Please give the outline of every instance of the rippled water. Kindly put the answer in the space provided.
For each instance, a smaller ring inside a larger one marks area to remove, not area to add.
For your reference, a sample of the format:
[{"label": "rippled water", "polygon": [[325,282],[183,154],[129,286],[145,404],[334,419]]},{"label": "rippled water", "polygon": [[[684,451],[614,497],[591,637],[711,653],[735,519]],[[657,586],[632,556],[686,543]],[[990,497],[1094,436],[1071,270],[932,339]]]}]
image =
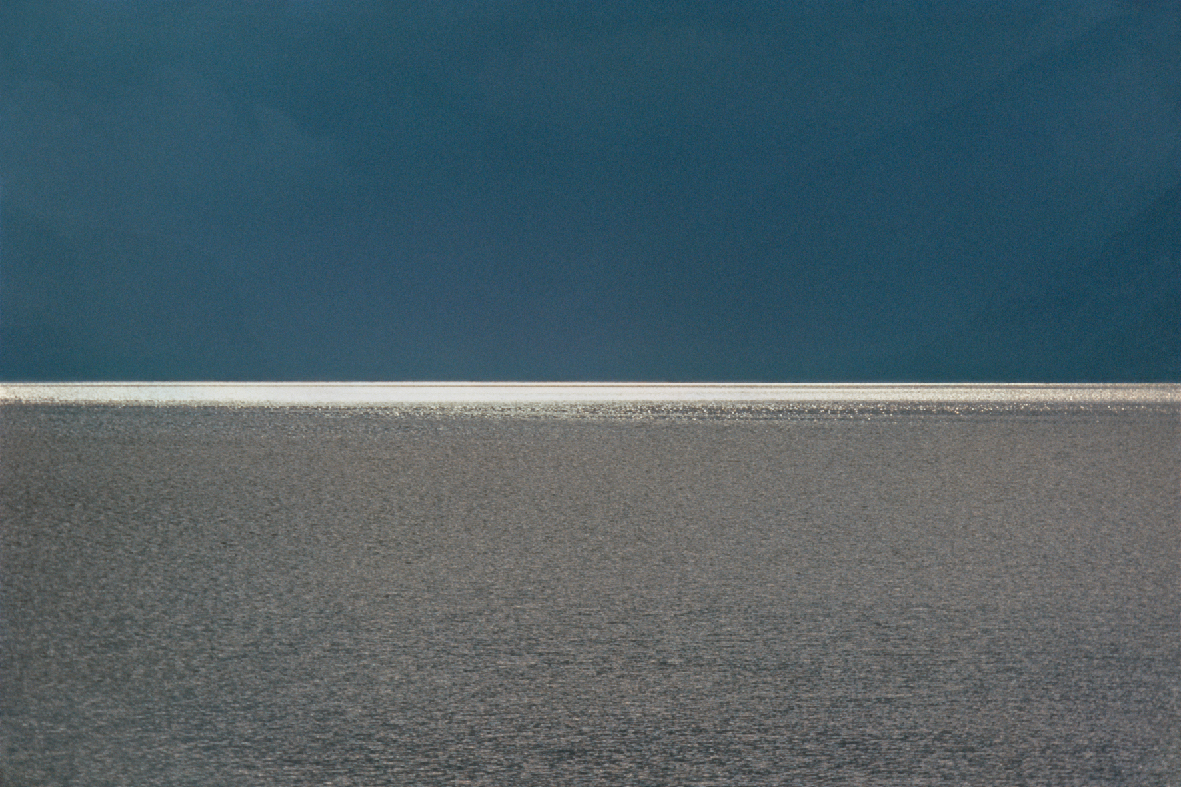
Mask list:
[{"label": "rippled water", "polygon": [[1181,785],[1181,413],[1176,404],[931,406],[891,405],[621,406],[532,413],[422,406],[337,409],[8,405],[0,407],[2,779],[4,785],[736,784]]}]

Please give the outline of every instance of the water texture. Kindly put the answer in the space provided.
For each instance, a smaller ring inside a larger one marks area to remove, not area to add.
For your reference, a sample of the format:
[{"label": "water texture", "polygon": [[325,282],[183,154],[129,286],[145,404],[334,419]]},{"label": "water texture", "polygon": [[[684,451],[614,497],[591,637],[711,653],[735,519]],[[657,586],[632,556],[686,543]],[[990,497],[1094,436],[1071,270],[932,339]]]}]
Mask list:
[{"label": "water texture", "polygon": [[0,785],[725,785],[732,784],[1181,785],[1181,413],[1176,404],[986,408],[870,407],[625,408],[534,414],[436,408],[117,407],[10,403],[0,407],[0,635]]}]

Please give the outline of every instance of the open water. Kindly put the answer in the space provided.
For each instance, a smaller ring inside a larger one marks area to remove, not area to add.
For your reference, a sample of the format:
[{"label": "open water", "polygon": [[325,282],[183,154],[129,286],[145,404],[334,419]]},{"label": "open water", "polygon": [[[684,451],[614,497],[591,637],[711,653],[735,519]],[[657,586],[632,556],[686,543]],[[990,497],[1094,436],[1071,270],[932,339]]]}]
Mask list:
[{"label": "open water", "polygon": [[0,784],[7,785],[904,785],[1181,785],[1181,416],[1177,403],[933,406],[929,403],[630,406],[533,411],[429,406],[340,408],[22,404],[0,406]]}]

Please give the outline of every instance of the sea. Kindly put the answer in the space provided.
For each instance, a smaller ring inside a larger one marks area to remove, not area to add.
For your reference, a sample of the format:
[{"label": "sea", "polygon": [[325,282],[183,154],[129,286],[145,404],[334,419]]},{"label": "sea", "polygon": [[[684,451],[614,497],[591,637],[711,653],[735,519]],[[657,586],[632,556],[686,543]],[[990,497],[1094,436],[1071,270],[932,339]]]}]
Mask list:
[{"label": "sea", "polygon": [[0,785],[152,785],[1181,785],[1181,386],[225,386],[201,385],[49,386],[0,384]]}]

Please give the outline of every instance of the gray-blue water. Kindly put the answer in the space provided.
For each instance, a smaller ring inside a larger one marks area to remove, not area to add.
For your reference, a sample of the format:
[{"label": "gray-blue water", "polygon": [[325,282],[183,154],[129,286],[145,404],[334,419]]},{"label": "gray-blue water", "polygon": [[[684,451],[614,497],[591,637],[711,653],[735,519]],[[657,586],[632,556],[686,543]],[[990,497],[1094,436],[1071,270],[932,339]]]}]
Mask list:
[{"label": "gray-blue water", "polygon": [[587,411],[567,417],[446,410],[51,406],[0,406],[2,785],[573,785],[577,784],[1178,785],[1181,781],[1181,423],[1177,405],[794,407]]}]

